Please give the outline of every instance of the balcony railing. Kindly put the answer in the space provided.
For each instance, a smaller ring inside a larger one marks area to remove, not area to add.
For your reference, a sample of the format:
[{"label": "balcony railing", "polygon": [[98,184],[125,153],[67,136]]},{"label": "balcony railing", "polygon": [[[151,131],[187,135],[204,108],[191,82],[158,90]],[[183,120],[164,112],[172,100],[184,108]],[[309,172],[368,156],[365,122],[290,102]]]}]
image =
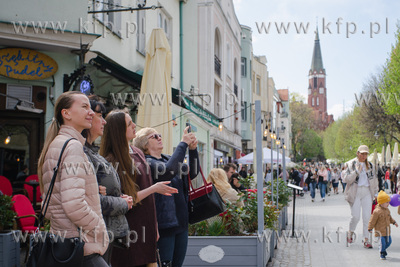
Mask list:
[{"label": "balcony railing", "polygon": [[221,76],[221,60],[215,55],[214,59],[215,67],[215,72],[220,78]]}]

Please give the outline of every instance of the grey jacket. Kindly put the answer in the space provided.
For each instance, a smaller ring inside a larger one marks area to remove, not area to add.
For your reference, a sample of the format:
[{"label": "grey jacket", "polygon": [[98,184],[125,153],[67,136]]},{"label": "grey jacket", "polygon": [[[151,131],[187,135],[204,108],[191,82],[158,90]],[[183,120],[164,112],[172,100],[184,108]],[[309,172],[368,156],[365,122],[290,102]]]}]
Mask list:
[{"label": "grey jacket", "polygon": [[[103,217],[106,224],[107,230],[112,232],[114,238],[123,237],[127,235],[129,231],[128,223],[125,215],[128,211],[128,205],[125,200],[121,198],[121,186],[119,177],[116,171],[108,161],[98,153],[99,147],[91,145],[86,142],[84,147],[84,151],[93,165],[92,171],[96,174],[98,184],[106,187],[106,196],[100,194],[100,200]],[[111,232],[110,235],[111,240]]]}]

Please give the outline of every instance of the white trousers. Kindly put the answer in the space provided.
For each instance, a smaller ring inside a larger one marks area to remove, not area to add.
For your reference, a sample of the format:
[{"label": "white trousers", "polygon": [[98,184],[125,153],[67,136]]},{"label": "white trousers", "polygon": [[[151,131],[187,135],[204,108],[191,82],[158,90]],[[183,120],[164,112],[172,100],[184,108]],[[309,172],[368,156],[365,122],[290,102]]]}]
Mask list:
[{"label": "white trousers", "polygon": [[351,232],[354,232],[358,223],[360,219],[361,210],[362,210],[363,230],[363,237],[365,238],[369,238],[368,225],[371,214],[372,206],[372,201],[371,194],[369,188],[370,187],[360,186],[362,187],[358,187],[356,196],[355,201],[352,207],[351,208],[351,218],[349,228]]}]

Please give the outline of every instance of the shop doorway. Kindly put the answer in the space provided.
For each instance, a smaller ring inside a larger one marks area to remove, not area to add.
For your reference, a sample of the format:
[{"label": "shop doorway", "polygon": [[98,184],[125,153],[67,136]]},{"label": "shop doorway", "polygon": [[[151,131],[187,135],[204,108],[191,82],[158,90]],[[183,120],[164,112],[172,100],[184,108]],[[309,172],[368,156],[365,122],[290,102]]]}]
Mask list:
[{"label": "shop doorway", "polygon": [[18,173],[22,171],[25,165],[28,169],[27,174],[37,174],[37,164],[40,152],[43,146],[44,134],[44,115],[28,112],[12,110],[12,111],[7,110],[5,111],[0,111],[0,175],[7,177],[11,182],[16,181]]}]

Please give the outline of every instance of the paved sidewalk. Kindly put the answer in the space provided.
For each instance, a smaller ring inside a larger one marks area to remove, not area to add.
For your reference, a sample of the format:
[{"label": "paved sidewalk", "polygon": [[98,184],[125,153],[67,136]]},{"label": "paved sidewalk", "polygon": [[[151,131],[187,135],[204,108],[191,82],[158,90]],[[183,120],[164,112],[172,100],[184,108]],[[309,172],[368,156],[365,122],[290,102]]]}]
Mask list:
[{"label": "paved sidewalk", "polygon": [[[362,232],[362,220],[360,220],[356,230],[357,238],[356,242],[347,247],[346,244],[346,232],[348,228],[350,217],[350,208],[348,204],[344,199],[343,193],[336,195],[326,196],[326,201],[322,202],[318,194],[316,197],[316,201],[312,203],[309,193],[306,193],[304,197],[296,197],[295,230],[298,234],[298,238],[291,238],[293,202],[290,202],[287,230],[279,240],[273,261],[268,264],[269,267],[281,267],[304,266],[323,267],[327,266],[331,267],[380,266],[400,266],[400,228],[391,225],[393,242],[388,251],[387,261],[379,260],[379,254],[378,243],[374,240],[373,245],[373,249],[364,249],[361,236]],[[397,208],[390,207],[392,217],[400,224],[400,215],[397,214]]]}]

